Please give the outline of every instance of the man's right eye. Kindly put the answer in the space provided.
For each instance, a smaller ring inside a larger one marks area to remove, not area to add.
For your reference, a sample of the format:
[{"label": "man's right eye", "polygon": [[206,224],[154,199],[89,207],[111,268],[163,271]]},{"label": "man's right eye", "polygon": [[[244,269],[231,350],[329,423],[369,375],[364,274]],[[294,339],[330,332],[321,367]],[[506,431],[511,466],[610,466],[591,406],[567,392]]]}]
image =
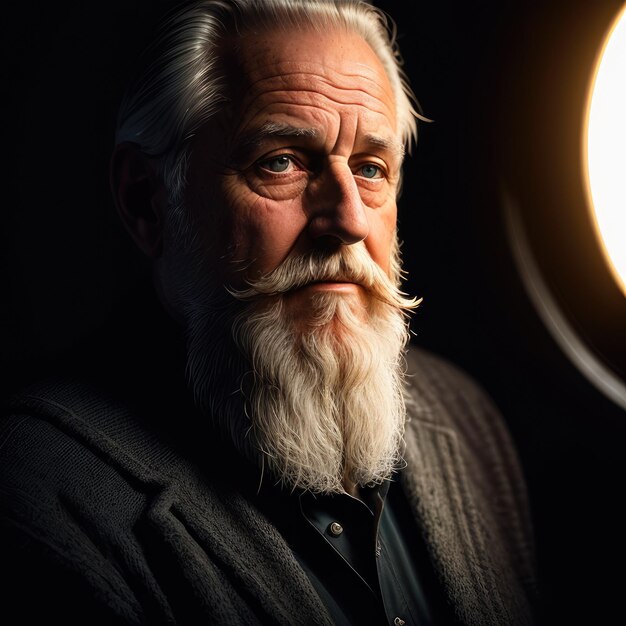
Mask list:
[{"label": "man's right eye", "polygon": [[286,172],[293,163],[293,159],[287,155],[277,155],[279,156],[272,157],[259,162],[258,164],[260,167],[273,173],[281,173]]}]

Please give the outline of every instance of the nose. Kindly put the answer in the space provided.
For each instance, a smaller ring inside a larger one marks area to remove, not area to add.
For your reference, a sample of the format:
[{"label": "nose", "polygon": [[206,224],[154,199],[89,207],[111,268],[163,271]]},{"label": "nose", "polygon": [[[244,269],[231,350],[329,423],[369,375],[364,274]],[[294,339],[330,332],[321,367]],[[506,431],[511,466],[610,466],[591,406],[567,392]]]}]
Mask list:
[{"label": "nose", "polygon": [[347,163],[338,161],[333,161],[320,173],[315,183],[309,187],[309,203],[310,213],[308,227],[309,234],[313,240],[333,240],[344,245],[351,245],[363,240],[368,236],[369,226],[365,206],[361,198],[358,187],[351,170]]}]

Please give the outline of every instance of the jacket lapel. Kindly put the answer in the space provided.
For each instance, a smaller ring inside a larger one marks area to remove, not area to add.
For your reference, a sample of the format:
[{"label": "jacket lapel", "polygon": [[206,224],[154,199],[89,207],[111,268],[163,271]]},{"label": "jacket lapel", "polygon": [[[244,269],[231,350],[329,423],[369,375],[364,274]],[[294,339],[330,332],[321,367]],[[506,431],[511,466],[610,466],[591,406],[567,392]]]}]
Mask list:
[{"label": "jacket lapel", "polygon": [[194,485],[191,491],[188,482],[184,489],[179,485],[162,493],[153,501],[147,516],[161,553],[166,550],[172,553],[171,561],[177,570],[173,575],[187,578],[186,586],[193,588],[195,597],[217,623],[242,624],[265,623],[292,625],[295,616],[306,616],[307,623],[330,626],[331,620],[321,601],[281,535],[249,501],[237,493],[220,493],[200,484]]}]

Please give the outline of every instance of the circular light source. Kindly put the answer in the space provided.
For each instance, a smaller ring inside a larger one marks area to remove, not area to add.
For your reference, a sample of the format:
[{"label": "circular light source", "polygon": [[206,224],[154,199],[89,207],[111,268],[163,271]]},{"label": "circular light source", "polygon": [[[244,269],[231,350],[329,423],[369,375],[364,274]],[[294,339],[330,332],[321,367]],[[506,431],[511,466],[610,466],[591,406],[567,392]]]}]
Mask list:
[{"label": "circular light source", "polygon": [[596,74],[592,85],[587,120],[586,147],[587,183],[592,212],[598,236],[603,248],[605,257],[620,288],[626,296],[626,6],[615,20],[605,40],[597,65]]}]

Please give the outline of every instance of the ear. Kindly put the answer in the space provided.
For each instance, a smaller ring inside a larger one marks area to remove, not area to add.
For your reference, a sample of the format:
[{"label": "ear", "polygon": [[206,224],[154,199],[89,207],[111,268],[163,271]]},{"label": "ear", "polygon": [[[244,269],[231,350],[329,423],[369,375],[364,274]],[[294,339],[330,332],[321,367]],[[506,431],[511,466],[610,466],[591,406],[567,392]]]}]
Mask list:
[{"label": "ear", "polygon": [[154,164],[149,157],[142,152],[135,143],[125,142],[116,146],[111,159],[110,168],[110,185],[117,210],[126,228],[139,248],[149,257],[155,259],[161,255],[162,251],[164,214],[167,206],[167,193],[164,185],[157,174]]}]

